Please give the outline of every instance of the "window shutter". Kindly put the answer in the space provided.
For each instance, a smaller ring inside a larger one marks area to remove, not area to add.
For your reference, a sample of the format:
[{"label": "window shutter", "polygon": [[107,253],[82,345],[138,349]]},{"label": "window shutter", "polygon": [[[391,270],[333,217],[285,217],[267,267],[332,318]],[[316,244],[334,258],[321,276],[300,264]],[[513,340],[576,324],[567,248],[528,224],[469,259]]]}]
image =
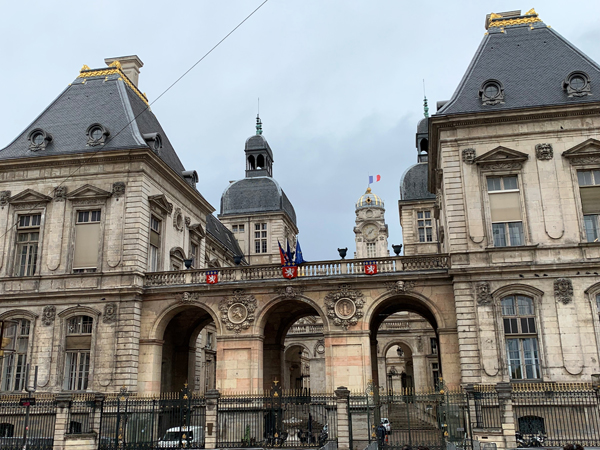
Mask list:
[{"label": "window shutter", "polygon": [[75,249],[73,268],[75,269],[86,268],[96,268],[98,263],[98,257],[100,230],[100,223],[91,223],[87,224],[79,224],[76,226]]},{"label": "window shutter", "polygon": [[159,246],[160,248],[160,235],[156,231],[152,230],[150,232],[150,244],[158,248]]},{"label": "window shutter", "polygon": [[583,214],[600,214],[600,186],[593,186],[589,187],[581,187],[580,192]]},{"label": "window shutter", "polygon": [[489,194],[489,197],[492,222],[498,222],[521,221],[521,212],[520,207],[519,192],[510,192],[508,193]]},{"label": "window shutter", "polygon": [[82,336],[67,336],[65,344],[67,350],[89,350],[91,347],[91,335],[84,335]]}]

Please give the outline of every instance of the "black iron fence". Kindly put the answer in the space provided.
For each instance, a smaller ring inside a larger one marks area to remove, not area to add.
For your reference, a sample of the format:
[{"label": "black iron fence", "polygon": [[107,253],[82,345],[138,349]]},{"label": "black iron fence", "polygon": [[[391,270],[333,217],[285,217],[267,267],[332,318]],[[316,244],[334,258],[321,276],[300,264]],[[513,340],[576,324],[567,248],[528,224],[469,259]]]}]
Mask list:
[{"label": "black iron fence", "polygon": [[55,428],[56,408],[55,396],[48,394],[36,395],[34,402],[22,402],[28,395],[8,395],[0,398],[0,450],[20,450],[24,448],[35,450],[49,450],[53,448]]},{"label": "black iron fence", "polygon": [[334,394],[314,394],[307,390],[284,392],[277,385],[268,392],[252,395],[226,395],[218,399],[217,447],[322,447],[328,442],[337,440],[337,400]]},{"label": "black iron fence", "polygon": [[91,393],[89,394],[75,394],[69,404],[66,434],[70,435],[79,434],[85,434],[92,433],[94,429],[94,421],[96,417],[97,410],[96,406],[96,395]]}]

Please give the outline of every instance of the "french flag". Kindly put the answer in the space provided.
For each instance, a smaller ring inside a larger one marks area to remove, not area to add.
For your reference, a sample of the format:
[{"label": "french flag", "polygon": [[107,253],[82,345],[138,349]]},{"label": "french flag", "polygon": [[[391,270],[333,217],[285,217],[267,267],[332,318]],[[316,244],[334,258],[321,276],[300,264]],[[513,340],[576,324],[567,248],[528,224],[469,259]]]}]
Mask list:
[{"label": "french flag", "polygon": [[377,182],[381,180],[381,176],[380,175],[376,175],[374,176],[369,176],[369,184],[372,184],[373,182]]}]

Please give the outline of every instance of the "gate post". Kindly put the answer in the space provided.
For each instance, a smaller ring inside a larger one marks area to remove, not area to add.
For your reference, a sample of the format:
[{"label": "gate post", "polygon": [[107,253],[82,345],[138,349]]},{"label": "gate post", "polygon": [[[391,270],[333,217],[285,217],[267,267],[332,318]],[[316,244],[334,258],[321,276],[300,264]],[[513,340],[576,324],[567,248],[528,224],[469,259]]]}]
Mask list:
[{"label": "gate post", "polygon": [[57,407],[56,412],[53,448],[55,450],[63,450],[65,445],[65,436],[68,430],[69,424],[68,425],[69,414],[69,410],[72,398],[70,394],[59,394],[56,398]]},{"label": "gate post", "polygon": [[349,420],[349,400],[350,392],[345,386],[340,386],[334,391],[337,399],[337,421],[338,443],[338,450],[350,450],[350,430],[351,424]]},{"label": "gate post", "polygon": [[496,384],[495,388],[497,392],[501,415],[501,423],[505,449],[515,449],[517,445],[516,446],[515,431],[516,433],[514,415],[513,410],[512,395],[512,388],[509,382],[502,382]]},{"label": "gate post", "polygon": [[217,389],[207,390],[205,394],[206,409],[205,418],[205,449],[217,449],[218,418],[218,401],[220,394]]},{"label": "gate post", "polygon": [[103,411],[103,406],[105,395],[96,392],[94,400],[94,405],[95,405],[93,414],[92,418],[92,422],[91,431],[96,431],[98,438],[98,443],[101,435],[101,427],[102,423],[101,423]]}]

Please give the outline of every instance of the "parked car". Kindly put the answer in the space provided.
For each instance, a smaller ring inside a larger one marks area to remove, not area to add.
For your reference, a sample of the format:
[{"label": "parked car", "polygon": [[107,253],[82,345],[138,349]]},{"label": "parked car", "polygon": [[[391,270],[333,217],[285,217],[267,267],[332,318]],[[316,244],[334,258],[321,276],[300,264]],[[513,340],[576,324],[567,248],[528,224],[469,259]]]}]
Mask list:
[{"label": "parked car", "polygon": [[197,426],[186,426],[182,427],[175,427],[168,429],[158,443],[158,448],[162,448],[179,447],[180,440],[195,444],[192,447],[199,448],[203,440],[203,427]]},{"label": "parked car", "polygon": [[381,422],[384,426],[386,430],[386,433],[389,434],[391,430],[391,423],[390,423],[388,418],[383,418],[382,417]]}]

